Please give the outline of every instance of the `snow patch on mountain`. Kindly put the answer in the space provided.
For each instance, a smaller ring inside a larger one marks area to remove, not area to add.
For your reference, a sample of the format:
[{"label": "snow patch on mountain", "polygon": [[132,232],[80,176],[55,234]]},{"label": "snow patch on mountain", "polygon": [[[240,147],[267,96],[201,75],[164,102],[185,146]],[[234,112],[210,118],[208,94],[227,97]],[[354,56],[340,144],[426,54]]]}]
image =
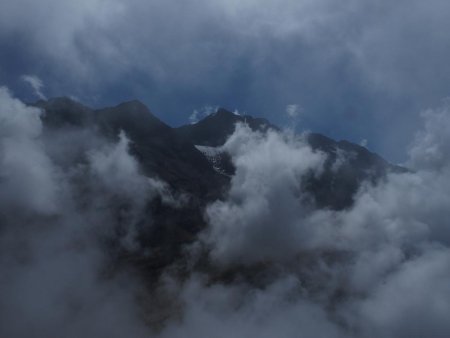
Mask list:
[{"label": "snow patch on mountain", "polygon": [[212,165],[214,170],[219,173],[226,176],[229,176],[224,169],[223,164],[225,151],[221,148],[223,147],[213,147],[209,146],[195,145],[195,146],[207,159]]}]

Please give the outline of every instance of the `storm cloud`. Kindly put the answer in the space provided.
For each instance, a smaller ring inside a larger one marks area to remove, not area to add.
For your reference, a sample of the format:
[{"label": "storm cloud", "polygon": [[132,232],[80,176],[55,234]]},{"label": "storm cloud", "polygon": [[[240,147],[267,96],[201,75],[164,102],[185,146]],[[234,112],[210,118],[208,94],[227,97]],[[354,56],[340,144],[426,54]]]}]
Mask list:
[{"label": "storm cloud", "polygon": [[405,161],[404,149],[420,123],[419,112],[433,105],[448,94],[450,75],[447,71],[449,6],[446,1],[384,1],[378,2],[346,0],[338,2],[330,0],[205,1],[199,0],[190,3],[134,0],[92,1],[21,1],[3,1],[0,7],[0,42],[4,46],[1,57],[3,82],[27,99],[32,99],[16,80],[23,74],[34,74],[46,82],[49,96],[72,95],[91,105],[104,105],[136,97],[142,99],[159,114],[165,114],[164,120],[177,125],[186,122],[193,111],[207,105],[217,105],[264,116],[279,124],[286,123],[285,107],[294,101],[304,109],[301,129],[313,129],[337,138],[349,138],[356,142],[366,138],[374,149],[395,161]]}]

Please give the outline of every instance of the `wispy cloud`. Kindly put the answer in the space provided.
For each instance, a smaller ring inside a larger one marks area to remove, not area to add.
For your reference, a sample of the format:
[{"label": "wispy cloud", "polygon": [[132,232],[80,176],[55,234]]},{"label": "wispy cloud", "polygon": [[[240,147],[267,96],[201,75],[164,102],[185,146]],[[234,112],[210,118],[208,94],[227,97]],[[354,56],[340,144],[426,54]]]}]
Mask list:
[{"label": "wispy cloud", "polygon": [[45,95],[43,94],[42,90],[44,87],[42,80],[38,77],[34,75],[22,75],[21,77],[22,81],[23,81],[32,87],[34,94],[39,98],[43,100],[47,99]]},{"label": "wispy cloud", "polygon": [[303,110],[300,106],[299,104],[290,104],[286,106],[286,114],[291,118],[297,118],[301,114]]},{"label": "wispy cloud", "polygon": [[203,108],[199,109],[195,109],[189,117],[189,121],[191,124],[195,124],[196,123],[203,118],[217,111],[218,107],[216,106],[204,106]]}]

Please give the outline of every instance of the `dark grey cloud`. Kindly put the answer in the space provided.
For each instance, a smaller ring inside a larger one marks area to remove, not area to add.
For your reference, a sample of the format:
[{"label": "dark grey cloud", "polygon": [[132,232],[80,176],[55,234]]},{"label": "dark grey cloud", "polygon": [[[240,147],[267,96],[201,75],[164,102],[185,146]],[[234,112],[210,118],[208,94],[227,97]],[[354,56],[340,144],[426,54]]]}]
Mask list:
[{"label": "dark grey cloud", "polygon": [[166,329],[162,331],[160,337],[231,337],[243,337],[256,336],[265,338],[282,336],[287,337],[345,337],[343,330],[328,320],[327,315],[320,306],[298,296],[301,285],[300,281],[294,277],[281,278],[271,285],[263,289],[257,289],[249,288],[244,285],[218,285],[206,286],[203,280],[196,276],[190,280],[183,286],[180,297],[185,306],[182,320],[170,322]]},{"label": "dark grey cloud", "polygon": [[101,105],[135,97],[143,99],[171,124],[185,123],[193,111],[207,105],[224,105],[254,114],[264,115],[279,123],[286,123],[284,111],[287,104],[298,103],[305,110],[301,126],[321,131],[338,138],[368,139],[370,146],[396,160],[405,159],[405,148],[419,123],[418,115],[421,110],[433,105],[448,94],[450,79],[446,64],[450,52],[447,39],[449,6],[445,1],[434,0],[425,4],[420,1],[377,2],[347,0],[339,3],[329,0],[312,1],[270,0],[259,2],[248,0],[239,2],[198,0],[190,3],[133,0],[129,1],[82,1],[75,4],[67,1],[2,1],[0,19],[2,50],[1,62],[5,79],[16,91],[27,92],[13,80],[24,74],[36,74],[46,83],[49,95],[73,95],[88,103]]}]

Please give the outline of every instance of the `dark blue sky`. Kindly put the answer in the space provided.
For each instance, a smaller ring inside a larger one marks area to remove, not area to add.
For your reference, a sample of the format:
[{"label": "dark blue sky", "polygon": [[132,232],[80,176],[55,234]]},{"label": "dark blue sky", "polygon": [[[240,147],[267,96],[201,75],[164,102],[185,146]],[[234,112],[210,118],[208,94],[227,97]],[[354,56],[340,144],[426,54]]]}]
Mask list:
[{"label": "dark blue sky", "polygon": [[196,0],[192,1],[96,0],[66,1],[55,0],[3,0],[0,5],[0,85],[7,86],[17,97],[32,102],[40,96],[73,96],[85,104],[96,107],[115,104],[133,98],[141,99],[161,119],[174,126],[186,123],[194,110],[200,111],[207,106],[220,106],[257,116],[263,116],[282,126],[293,123],[286,113],[286,107],[293,104],[298,105],[300,113],[295,122],[298,128],[321,132],[338,139],[346,138],[357,143],[366,138],[369,148],[395,162],[404,161],[406,148],[419,124],[421,111],[440,105],[441,100],[450,95],[450,2],[438,0],[402,0],[396,1],[338,0]]}]

